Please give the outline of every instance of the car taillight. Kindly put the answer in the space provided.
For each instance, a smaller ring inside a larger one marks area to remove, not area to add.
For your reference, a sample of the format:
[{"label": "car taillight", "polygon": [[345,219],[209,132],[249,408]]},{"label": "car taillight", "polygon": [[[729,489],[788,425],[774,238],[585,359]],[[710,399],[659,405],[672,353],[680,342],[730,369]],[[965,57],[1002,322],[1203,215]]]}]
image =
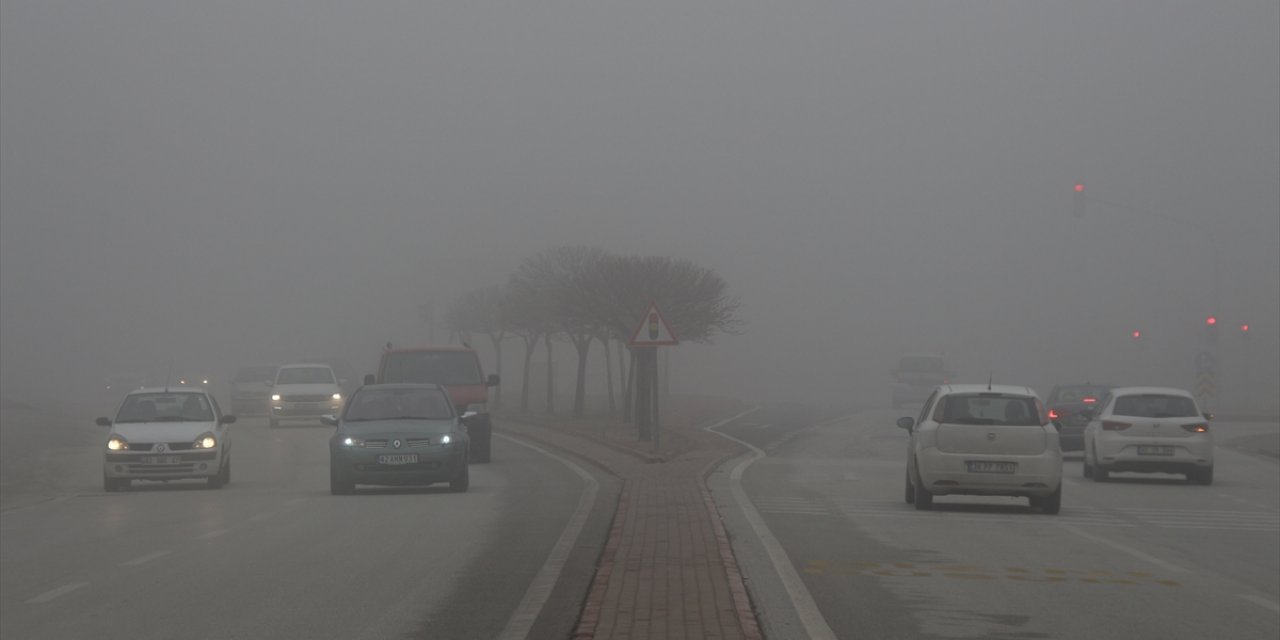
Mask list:
[{"label": "car taillight", "polygon": [[1093,397],[1086,397],[1082,399],[1082,402],[1086,404],[1093,404],[1097,402],[1097,399]]},{"label": "car taillight", "polygon": [[1208,431],[1208,425],[1204,423],[1198,423],[1194,424],[1190,424],[1182,425],[1183,429],[1189,432],[1198,433],[1204,433]]},{"label": "car taillight", "polygon": [[1103,430],[1110,431],[1120,431],[1128,428],[1133,425],[1130,423],[1108,420],[1104,420],[1101,424]]},{"label": "car taillight", "polygon": [[1054,409],[1049,409],[1048,416],[1051,420],[1055,420],[1060,418],[1062,416]]}]

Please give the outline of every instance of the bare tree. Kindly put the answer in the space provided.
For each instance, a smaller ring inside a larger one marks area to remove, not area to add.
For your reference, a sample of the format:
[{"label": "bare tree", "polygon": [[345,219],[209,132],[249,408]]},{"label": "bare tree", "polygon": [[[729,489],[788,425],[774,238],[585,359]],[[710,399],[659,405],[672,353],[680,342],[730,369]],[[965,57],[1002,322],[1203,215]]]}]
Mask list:
[{"label": "bare tree", "polygon": [[[469,290],[456,299],[447,316],[451,326],[455,326],[469,336],[471,332],[483,333],[489,337],[495,353],[495,365],[494,372],[501,377],[503,368],[503,356],[502,343],[510,329],[507,318],[509,310],[507,287],[498,285]],[[502,399],[501,386],[495,391],[494,402],[496,406],[501,406]]]},{"label": "bare tree", "polygon": [[[521,338],[525,348],[522,369],[521,411],[527,412],[529,408],[530,379],[532,357],[540,341],[554,330],[554,317],[550,301],[542,296],[532,285],[516,276],[512,276],[506,287],[506,320],[511,332]],[[551,385],[549,366],[547,384]],[[548,347],[548,362],[550,362],[550,348]]]}]

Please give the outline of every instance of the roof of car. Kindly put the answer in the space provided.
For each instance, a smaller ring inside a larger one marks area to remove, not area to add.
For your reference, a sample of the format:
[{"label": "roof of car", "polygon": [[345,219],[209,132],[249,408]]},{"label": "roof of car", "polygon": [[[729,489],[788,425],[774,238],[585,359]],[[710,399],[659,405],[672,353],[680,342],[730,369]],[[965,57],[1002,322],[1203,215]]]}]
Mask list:
[{"label": "roof of car", "polygon": [[394,389],[417,388],[446,390],[444,386],[433,383],[380,383],[361,386],[359,390]]},{"label": "roof of car", "polygon": [[132,390],[129,395],[138,394],[175,393],[193,393],[208,394],[207,390],[201,386],[192,386],[175,384],[167,387],[161,386],[143,387]]},{"label": "roof of car", "polygon": [[396,347],[389,349],[384,349],[384,353],[401,353],[424,352],[473,352],[473,348],[460,345],[436,345],[432,346]]},{"label": "roof of car", "polygon": [[279,369],[292,368],[331,368],[330,365],[322,363],[296,363],[294,364],[281,365]]},{"label": "roof of car", "polygon": [[946,394],[967,393],[995,393],[1009,395],[1036,396],[1035,391],[1026,386],[1004,385],[970,384],[951,384],[942,386]]},{"label": "roof of car", "polygon": [[1192,394],[1185,390],[1177,388],[1167,387],[1120,387],[1109,390],[1112,396],[1133,395],[1172,395],[1193,398]]}]

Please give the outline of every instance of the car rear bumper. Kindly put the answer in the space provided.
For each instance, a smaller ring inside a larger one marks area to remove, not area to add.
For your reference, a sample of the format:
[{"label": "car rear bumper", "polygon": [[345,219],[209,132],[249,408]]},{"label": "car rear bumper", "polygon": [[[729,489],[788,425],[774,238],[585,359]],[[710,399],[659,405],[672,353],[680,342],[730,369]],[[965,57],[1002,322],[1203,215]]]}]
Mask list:
[{"label": "car rear bumper", "polygon": [[[1041,454],[1026,456],[945,453],[932,448],[920,454],[918,471],[924,487],[934,494],[1026,496],[1042,496],[1051,494],[1058,490],[1062,479],[1062,460],[1059,452],[1048,450]],[[988,473],[970,472],[966,463],[972,461],[995,462],[1011,462],[1018,465],[1013,473]]]},{"label": "car rear bumper", "polygon": [[[1213,467],[1213,453],[1212,442],[1201,436],[1171,438],[1095,438],[1096,463],[1109,470],[1160,473],[1184,473],[1189,470]],[[1172,447],[1173,455],[1152,455],[1139,453],[1139,447],[1153,446]]]}]

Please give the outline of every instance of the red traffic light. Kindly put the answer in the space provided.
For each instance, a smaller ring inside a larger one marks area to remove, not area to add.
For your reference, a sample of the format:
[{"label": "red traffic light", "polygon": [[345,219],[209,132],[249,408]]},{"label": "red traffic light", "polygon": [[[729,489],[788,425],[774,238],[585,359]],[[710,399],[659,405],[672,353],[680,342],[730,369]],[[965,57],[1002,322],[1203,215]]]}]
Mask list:
[{"label": "red traffic light", "polygon": [[1240,327],[1240,331],[1243,332],[1247,333],[1249,330],[1249,325],[1247,324],[1242,324]]},{"label": "red traffic light", "polygon": [[1207,326],[1214,326],[1217,324],[1217,320],[1216,316],[1208,316],[1205,321]]},{"label": "red traffic light", "polygon": [[1142,335],[1140,330],[1134,330],[1132,333],[1132,338],[1137,339],[1141,338]]},{"label": "red traffic light", "polygon": [[1084,187],[1083,183],[1075,183],[1074,188],[1075,192],[1079,193],[1084,191],[1085,187]]}]

